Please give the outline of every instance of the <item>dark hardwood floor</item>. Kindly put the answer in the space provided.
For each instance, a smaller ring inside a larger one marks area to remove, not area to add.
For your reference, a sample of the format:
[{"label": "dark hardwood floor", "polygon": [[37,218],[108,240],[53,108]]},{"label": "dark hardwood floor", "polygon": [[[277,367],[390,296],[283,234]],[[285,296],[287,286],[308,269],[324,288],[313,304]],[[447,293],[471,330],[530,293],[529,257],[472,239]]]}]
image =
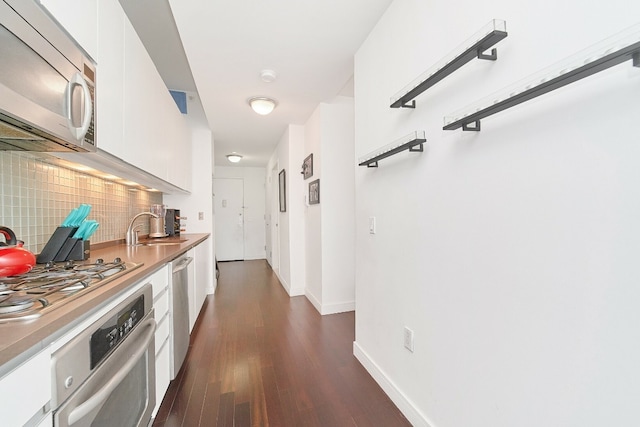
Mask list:
[{"label": "dark hardwood floor", "polygon": [[321,316],[304,296],[289,298],[266,261],[252,261],[220,263],[220,275],[215,296],[209,296],[193,331],[187,359],[176,379],[171,383],[153,424],[158,427],[199,426],[239,427],[250,426],[320,426],[325,427],[358,426],[411,426],[352,354],[355,318],[353,312]]}]

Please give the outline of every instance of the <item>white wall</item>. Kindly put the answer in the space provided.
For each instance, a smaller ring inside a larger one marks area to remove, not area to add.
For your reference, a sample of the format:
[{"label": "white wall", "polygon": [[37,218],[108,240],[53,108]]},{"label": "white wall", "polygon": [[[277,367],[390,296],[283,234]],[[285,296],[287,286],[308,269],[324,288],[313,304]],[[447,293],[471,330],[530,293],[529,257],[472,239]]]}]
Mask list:
[{"label": "white wall", "polygon": [[[304,150],[304,128],[299,125],[289,125],[274,152],[264,173],[269,174],[276,164],[280,170],[285,169],[286,185],[286,212],[280,212],[278,220],[279,224],[279,250],[280,258],[279,269],[276,273],[282,285],[290,296],[304,295],[305,286],[305,240],[304,217],[303,213],[304,203],[302,178],[299,172],[301,166],[297,164]],[[276,189],[271,190],[277,194],[277,182],[275,182]]]},{"label": "white wall", "polygon": [[355,191],[354,184],[356,164],[354,150],[354,99],[346,97],[338,97],[328,104],[322,104],[322,141],[321,170],[322,174],[321,185],[322,229],[323,277],[322,314],[327,314],[355,310]]},{"label": "white wall", "polygon": [[[483,120],[481,132],[442,131],[442,117],[573,54],[637,22],[640,4],[617,0],[607,2],[507,0],[440,2],[395,0],[355,56],[356,157],[416,130],[425,129],[428,142],[423,153],[402,153],[381,161],[377,169],[358,168],[356,175],[356,355],[416,426],[448,427],[607,426],[640,426],[637,404],[640,397],[640,270],[637,258],[640,251],[640,169],[637,165],[640,152],[635,124],[640,116],[640,70],[626,63]],[[389,109],[389,98],[472,35],[492,18],[506,19],[509,36],[499,44],[497,62],[474,60],[417,98],[417,109]],[[403,348],[403,326],[415,331],[415,352]],[[377,235],[368,234],[368,216],[377,217]]]},{"label": "white wall", "polygon": [[305,210],[306,246],[306,295],[322,315],[355,310],[355,262],[354,251],[355,239],[354,230],[355,220],[354,181],[355,167],[354,144],[354,98],[339,97],[327,103],[321,103],[305,124],[305,152],[299,163],[307,156],[313,152],[313,176],[304,181],[304,194],[308,194],[308,184],[320,178],[320,204],[306,206]]},{"label": "white wall", "polygon": [[265,209],[266,205],[265,196],[265,168],[251,167],[235,167],[217,166],[215,171],[214,178],[235,178],[242,179],[243,183],[244,197],[244,260],[261,259],[265,259],[266,255],[265,246],[266,242],[265,233]]},{"label": "white wall", "polygon": [[306,287],[305,292],[306,296],[321,313],[323,282],[322,274],[323,268],[322,245],[322,210],[324,206],[324,192],[322,176],[322,149],[321,104],[316,109],[304,125],[304,136],[305,152],[299,161],[300,165],[298,172],[299,179],[304,179],[300,173],[303,160],[310,154],[314,153],[313,164],[313,176],[304,181],[303,196],[308,196],[308,185],[312,181],[320,178],[320,204],[306,206],[304,214],[305,230]]}]

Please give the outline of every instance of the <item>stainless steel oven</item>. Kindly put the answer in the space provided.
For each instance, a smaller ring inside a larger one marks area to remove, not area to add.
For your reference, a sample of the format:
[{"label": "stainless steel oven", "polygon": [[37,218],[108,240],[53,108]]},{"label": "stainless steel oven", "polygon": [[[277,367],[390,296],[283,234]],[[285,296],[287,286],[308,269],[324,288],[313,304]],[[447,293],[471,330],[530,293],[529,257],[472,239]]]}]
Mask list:
[{"label": "stainless steel oven", "polygon": [[152,287],[147,284],[107,313],[54,353],[52,358],[54,373],[54,395],[52,401],[54,427],[79,426],[107,426],[130,427],[148,426],[155,406],[155,348],[154,337],[156,324],[152,307]]}]

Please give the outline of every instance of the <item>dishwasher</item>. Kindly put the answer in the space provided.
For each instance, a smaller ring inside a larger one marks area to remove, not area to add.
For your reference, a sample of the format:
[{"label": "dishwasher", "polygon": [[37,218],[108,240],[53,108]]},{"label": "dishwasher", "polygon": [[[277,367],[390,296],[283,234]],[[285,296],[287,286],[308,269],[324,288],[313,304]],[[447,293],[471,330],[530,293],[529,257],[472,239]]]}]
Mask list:
[{"label": "dishwasher", "polygon": [[189,284],[187,268],[194,258],[183,255],[171,262],[172,280],[170,290],[172,313],[172,321],[171,358],[171,380],[175,379],[185,359],[188,350],[190,338],[189,331],[189,305],[188,294]]}]

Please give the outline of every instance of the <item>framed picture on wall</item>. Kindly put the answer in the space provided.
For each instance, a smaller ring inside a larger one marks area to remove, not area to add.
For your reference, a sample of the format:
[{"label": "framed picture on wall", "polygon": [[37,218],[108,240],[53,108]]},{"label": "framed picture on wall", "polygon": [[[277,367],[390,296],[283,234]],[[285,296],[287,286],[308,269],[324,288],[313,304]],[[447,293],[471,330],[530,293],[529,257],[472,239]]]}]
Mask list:
[{"label": "framed picture on wall", "polygon": [[280,171],[279,176],[279,208],[280,212],[286,212],[286,173],[284,169]]},{"label": "framed picture on wall", "polygon": [[313,176],[313,153],[310,154],[310,155],[306,157],[303,163],[302,168],[302,172],[301,172],[303,175],[305,180]]},{"label": "framed picture on wall", "polygon": [[316,180],[309,183],[309,204],[311,205],[320,203],[320,188],[319,179]]}]

